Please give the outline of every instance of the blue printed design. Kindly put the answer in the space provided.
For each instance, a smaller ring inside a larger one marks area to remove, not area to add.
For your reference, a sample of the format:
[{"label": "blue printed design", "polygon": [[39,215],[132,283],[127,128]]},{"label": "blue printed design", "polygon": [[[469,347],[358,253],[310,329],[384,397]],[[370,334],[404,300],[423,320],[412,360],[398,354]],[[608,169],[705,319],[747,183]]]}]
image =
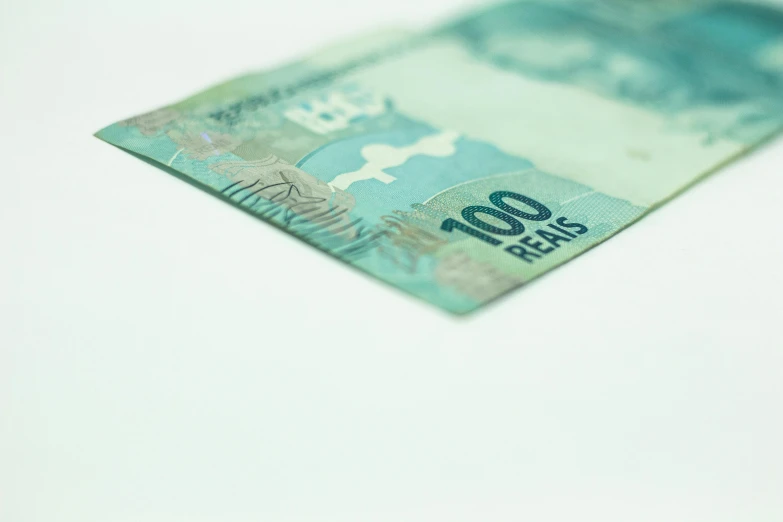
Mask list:
[{"label": "blue printed design", "polygon": [[[602,95],[676,117],[685,114],[699,115],[688,122],[692,130],[707,133],[708,140],[726,138],[754,144],[783,126],[783,105],[778,94],[783,87],[783,77],[754,66],[745,59],[736,59],[732,53],[742,56],[759,51],[783,35],[783,20],[779,13],[769,14],[763,7],[732,4],[694,13],[642,31],[610,23],[581,11],[535,2],[503,5],[453,25],[440,34],[457,36],[466,42],[473,52],[498,66],[546,81],[573,84]],[[715,45],[730,52],[723,54],[715,52]]]},{"label": "blue printed design", "polygon": [[[414,155],[400,165],[385,169],[384,173],[395,179],[387,185],[373,178],[353,183],[346,191],[356,198],[355,211],[371,222],[377,223],[380,217],[393,211],[406,208],[401,202],[422,202],[444,190],[464,182],[504,173],[529,169],[532,165],[531,161],[506,154],[493,145],[460,136],[454,143],[454,153],[446,156]],[[309,174],[328,183],[333,182],[340,175],[361,169],[367,162],[362,153],[366,146],[385,145],[397,149],[413,145],[423,138],[436,135],[442,131],[395,113],[393,127],[333,142],[318,149],[298,162],[297,166]]]}]

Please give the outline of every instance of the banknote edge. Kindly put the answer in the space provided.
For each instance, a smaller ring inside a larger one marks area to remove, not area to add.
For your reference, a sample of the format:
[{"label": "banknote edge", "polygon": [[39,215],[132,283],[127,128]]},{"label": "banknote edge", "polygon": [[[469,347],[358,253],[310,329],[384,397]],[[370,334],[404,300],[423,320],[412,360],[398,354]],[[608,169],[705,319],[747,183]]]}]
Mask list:
[{"label": "banknote edge", "polygon": [[[256,69],[239,72],[210,84],[206,87],[185,96],[178,97],[169,103],[156,106],[146,111],[132,114],[100,128],[94,132],[93,136],[102,139],[99,134],[114,125],[135,117],[159,110],[180,105],[211,90],[220,88],[245,77],[272,74],[293,66],[302,65],[321,56],[328,50],[353,42],[357,42],[368,35],[383,31],[396,31],[405,36],[395,43],[381,49],[359,55],[352,62],[363,62],[351,68],[339,67],[336,75],[341,76],[349,74],[363,67],[409,49],[430,38],[429,32],[416,31],[404,27],[390,26],[385,26],[372,30],[367,30],[354,36],[346,37],[325,45],[320,50],[308,52],[288,60],[282,59],[267,66]],[[269,88],[285,91],[288,86],[284,84],[279,84]],[[333,71],[320,71],[312,76],[320,76]],[[367,60],[371,56],[373,60]]]}]

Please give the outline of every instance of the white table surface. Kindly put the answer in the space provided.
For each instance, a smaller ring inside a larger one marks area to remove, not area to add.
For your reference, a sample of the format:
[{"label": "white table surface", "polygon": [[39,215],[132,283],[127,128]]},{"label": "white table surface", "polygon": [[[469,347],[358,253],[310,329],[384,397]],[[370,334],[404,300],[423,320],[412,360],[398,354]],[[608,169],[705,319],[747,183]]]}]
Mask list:
[{"label": "white table surface", "polygon": [[773,143],[705,181],[602,246],[472,316],[460,320],[365,276],[266,224],[92,137],[104,125],[173,101],[248,69],[275,66],[345,36],[390,24],[427,25],[466,3],[449,0],[346,1],[136,0],[132,2],[32,0],[0,3],[0,148],[2,155],[0,286],[0,519],[4,522],[555,522],[781,522],[783,510],[783,141]]}]

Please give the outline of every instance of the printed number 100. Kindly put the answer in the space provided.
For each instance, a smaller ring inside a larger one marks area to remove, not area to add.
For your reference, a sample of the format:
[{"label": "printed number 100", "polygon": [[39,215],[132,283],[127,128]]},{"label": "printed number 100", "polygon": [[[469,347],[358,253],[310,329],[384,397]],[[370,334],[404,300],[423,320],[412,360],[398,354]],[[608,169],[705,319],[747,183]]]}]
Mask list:
[{"label": "printed number 100", "polygon": [[[456,229],[477,238],[494,246],[501,245],[501,241],[486,233],[503,236],[515,236],[523,234],[526,228],[516,217],[532,221],[543,221],[548,219],[553,215],[547,207],[532,199],[517,193],[505,191],[498,191],[490,195],[489,200],[496,208],[481,206],[471,206],[463,209],[461,215],[465,220],[476,228],[468,226],[456,220],[450,218],[443,221],[441,229],[445,231],[450,232]],[[505,198],[511,199],[521,202],[535,210],[535,214],[525,212],[506,203]],[[478,217],[477,214],[484,214],[490,216],[506,223],[509,228],[502,228],[491,224]]]}]

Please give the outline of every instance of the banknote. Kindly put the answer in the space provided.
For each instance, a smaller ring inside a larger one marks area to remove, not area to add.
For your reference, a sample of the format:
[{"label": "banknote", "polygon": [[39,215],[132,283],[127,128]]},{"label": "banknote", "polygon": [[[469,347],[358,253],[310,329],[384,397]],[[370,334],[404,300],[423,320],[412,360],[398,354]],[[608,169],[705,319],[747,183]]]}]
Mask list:
[{"label": "banknote", "polygon": [[383,31],[324,50],[285,67],[240,77],[175,104],[116,123],[96,133],[99,138],[143,157],[350,264],[409,293],[457,314],[469,312],[601,243],[709,173],[776,134],[783,126],[783,12],[767,4],[716,0],[523,0],[491,6],[425,32]]}]

